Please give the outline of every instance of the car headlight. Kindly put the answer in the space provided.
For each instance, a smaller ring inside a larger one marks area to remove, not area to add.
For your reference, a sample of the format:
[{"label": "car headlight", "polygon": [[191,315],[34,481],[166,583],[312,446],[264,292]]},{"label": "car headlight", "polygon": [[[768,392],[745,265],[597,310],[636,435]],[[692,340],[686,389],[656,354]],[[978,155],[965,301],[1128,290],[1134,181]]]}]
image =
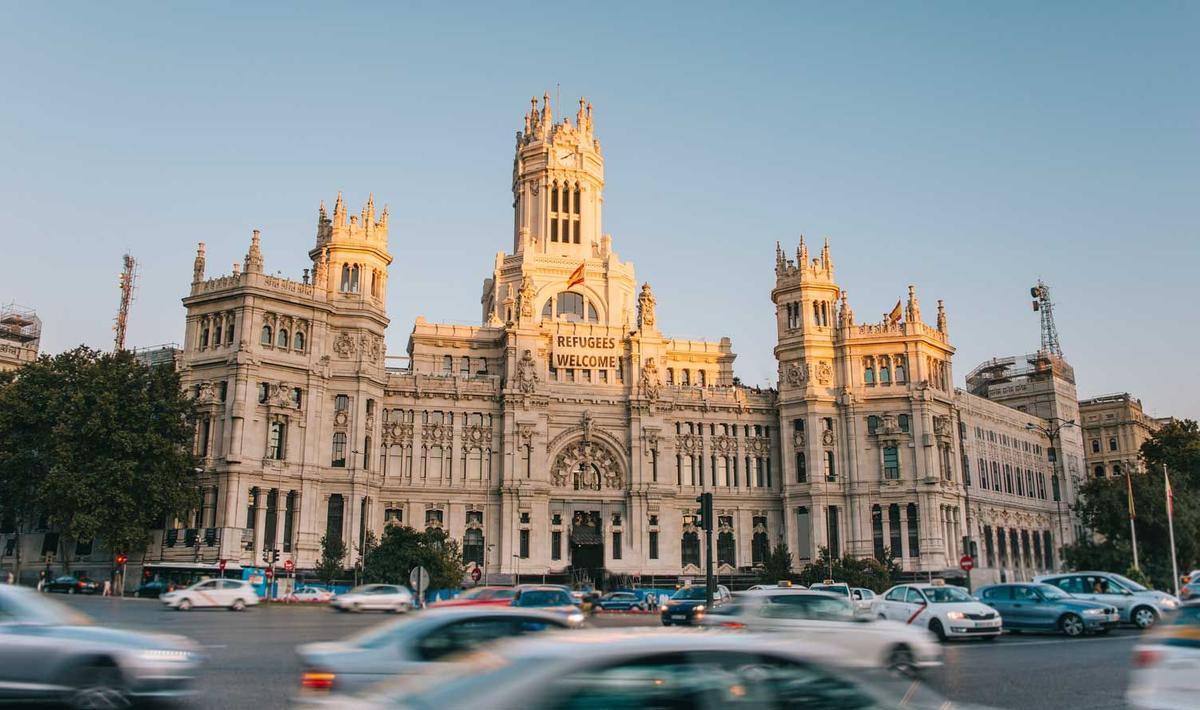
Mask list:
[{"label": "car headlight", "polygon": [[580,624],[584,622],[585,617],[582,613],[576,612],[577,613],[572,613],[567,616],[568,623],[576,624]]},{"label": "car headlight", "polygon": [[1175,609],[1180,604],[1177,600],[1170,598],[1165,598],[1160,601],[1161,606],[1165,608],[1171,609]]},{"label": "car headlight", "polygon": [[961,620],[967,617],[963,612],[955,611],[951,611],[946,614],[946,618],[952,620]]},{"label": "car headlight", "polygon": [[1106,610],[1102,608],[1090,608],[1086,609],[1081,612],[1085,615],[1094,616],[1098,616],[1106,614]]},{"label": "car headlight", "polygon": [[145,649],[140,652],[139,656],[142,660],[154,662],[188,662],[191,658],[191,653],[185,650],[169,649]]},{"label": "car headlight", "polygon": [[661,604],[660,604],[659,608],[660,612],[664,612],[668,610],[668,605],[665,603]]},{"label": "car headlight", "polygon": [[694,607],[694,612],[699,613],[704,613],[706,609],[705,605],[698,605]]}]

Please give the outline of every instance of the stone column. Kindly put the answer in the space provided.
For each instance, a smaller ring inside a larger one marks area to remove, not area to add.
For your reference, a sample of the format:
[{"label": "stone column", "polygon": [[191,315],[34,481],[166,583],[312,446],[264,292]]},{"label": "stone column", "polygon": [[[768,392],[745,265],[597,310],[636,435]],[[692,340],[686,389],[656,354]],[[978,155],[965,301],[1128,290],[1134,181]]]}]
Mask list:
[{"label": "stone column", "polygon": [[252,562],[255,565],[261,564],[265,534],[266,518],[265,497],[266,493],[262,488],[258,488],[254,494],[254,514],[255,518],[254,541],[254,552]]},{"label": "stone column", "polygon": [[276,531],[275,535],[276,547],[280,550],[282,562],[285,536],[285,525],[287,505],[287,491],[283,489],[276,489]]}]

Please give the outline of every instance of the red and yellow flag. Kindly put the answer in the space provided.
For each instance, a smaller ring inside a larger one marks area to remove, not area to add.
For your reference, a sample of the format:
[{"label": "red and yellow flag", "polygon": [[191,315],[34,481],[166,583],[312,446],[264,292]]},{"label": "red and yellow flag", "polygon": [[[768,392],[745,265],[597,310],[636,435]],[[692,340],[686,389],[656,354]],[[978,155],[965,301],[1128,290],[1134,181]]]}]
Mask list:
[{"label": "red and yellow flag", "polygon": [[567,287],[570,288],[585,282],[584,273],[585,263],[581,263],[570,275],[568,278],[568,282]]},{"label": "red and yellow flag", "polygon": [[895,306],[888,315],[888,320],[891,322],[898,322],[901,318],[903,313],[900,299]]}]

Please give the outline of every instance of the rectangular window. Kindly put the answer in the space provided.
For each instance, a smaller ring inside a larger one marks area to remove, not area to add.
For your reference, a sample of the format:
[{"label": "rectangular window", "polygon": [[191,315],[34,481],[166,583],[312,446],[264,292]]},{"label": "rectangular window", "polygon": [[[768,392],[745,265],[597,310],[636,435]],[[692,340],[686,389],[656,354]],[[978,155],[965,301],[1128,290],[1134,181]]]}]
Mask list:
[{"label": "rectangular window", "polygon": [[613,531],[612,536],[612,559],[617,560],[622,559],[622,533],[619,531]]},{"label": "rectangular window", "polygon": [[521,559],[529,559],[530,539],[530,531],[527,529],[521,529],[519,536],[519,555]]},{"label": "rectangular window", "polygon": [[270,423],[267,453],[267,458],[274,460],[284,460],[285,456],[285,439],[286,425],[282,422],[276,421]]},{"label": "rectangular window", "polygon": [[919,528],[918,510],[916,504],[910,503],[907,507],[908,539],[910,557],[920,557]]},{"label": "rectangular window", "polygon": [[898,447],[885,447],[883,450],[883,462],[885,479],[892,480],[898,480],[900,477],[899,466]]},{"label": "rectangular window", "polygon": [[840,538],[839,531],[838,510],[838,506],[827,506],[827,537],[829,554],[831,558],[840,558]]},{"label": "rectangular window", "polygon": [[552,531],[551,536],[551,559],[556,561],[561,559],[562,533],[561,531]]},{"label": "rectangular window", "polygon": [[833,451],[825,451],[826,461],[826,480],[830,482],[834,482],[837,480],[835,464],[835,455]]},{"label": "rectangular window", "polygon": [[550,242],[558,242],[558,219],[551,219],[550,224]]},{"label": "rectangular window", "polygon": [[649,559],[655,560],[659,559],[659,535],[658,531],[649,531]]},{"label": "rectangular window", "polygon": [[332,467],[345,467],[346,463],[346,450],[347,438],[345,433],[338,432],[333,435],[331,463]]}]

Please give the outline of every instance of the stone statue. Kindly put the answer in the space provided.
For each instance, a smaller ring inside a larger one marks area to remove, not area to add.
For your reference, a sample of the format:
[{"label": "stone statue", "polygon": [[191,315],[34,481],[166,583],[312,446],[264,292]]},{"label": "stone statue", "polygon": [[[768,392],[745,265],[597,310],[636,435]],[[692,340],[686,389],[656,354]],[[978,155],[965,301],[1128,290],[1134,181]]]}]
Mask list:
[{"label": "stone statue", "polygon": [[534,313],[534,301],[536,294],[531,277],[527,273],[523,279],[519,294],[520,300],[520,310],[522,317],[533,317]]},{"label": "stone statue", "polygon": [[528,394],[533,392],[536,388],[538,381],[538,376],[536,370],[536,364],[533,359],[531,351],[526,349],[518,363],[517,370],[517,385],[520,392]]},{"label": "stone statue", "polygon": [[652,293],[650,284],[647,282],[643,284],[641,292],[638,299],[638,327],[649,329],[654,328],[655,324],[655,310],[656,300]]}]

